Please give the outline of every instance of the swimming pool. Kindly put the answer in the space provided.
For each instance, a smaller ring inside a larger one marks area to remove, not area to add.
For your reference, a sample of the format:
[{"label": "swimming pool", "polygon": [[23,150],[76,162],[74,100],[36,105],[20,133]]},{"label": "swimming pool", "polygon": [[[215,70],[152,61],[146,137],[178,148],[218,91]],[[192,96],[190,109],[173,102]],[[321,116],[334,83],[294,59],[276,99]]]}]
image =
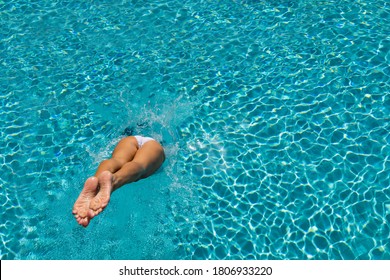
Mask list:
[{"label": "swimming pool", "polygon": [[[0,149],[1,259],[390,259],[389,111],[390,107],[389,82],[389,4],[385,1],[181,1],[177,0],[159,1],[70,1],[0,1],[0,103]],[[85,229],[77,225],[70,212],[84,181],[110,152],[127,127],[163,141],[168,158],[162,169],[152,177],[123,188],[113,195],[110,206]]]}]

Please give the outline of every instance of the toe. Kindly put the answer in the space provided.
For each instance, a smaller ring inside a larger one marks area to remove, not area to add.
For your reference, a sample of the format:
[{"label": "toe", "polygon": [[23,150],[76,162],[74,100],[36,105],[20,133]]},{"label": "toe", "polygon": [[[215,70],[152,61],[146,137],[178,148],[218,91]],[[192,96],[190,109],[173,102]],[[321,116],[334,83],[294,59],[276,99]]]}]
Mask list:
[{"label": "toe", "polygon": [[96,215],[94,215],[94,211],[90,209],[89,209],[88,213],[88,217],[92,218]]},{"label": "toe", "polygon": [[88,218],[84,218],[82,219],[80,224],[85,227],[88,226],[89,222],[89,219]]}]

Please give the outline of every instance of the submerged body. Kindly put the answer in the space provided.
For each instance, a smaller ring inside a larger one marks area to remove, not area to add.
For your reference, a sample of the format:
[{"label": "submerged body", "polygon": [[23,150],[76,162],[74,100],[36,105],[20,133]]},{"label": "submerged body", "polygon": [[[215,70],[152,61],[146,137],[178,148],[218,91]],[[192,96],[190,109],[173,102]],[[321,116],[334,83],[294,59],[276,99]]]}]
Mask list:
[{"label": "submerged body", "polygon": [[109,202],[112,192],[126,184],[138,181],[151,175],[160,168],[165,159],[164,149],[157,141],[150,137],[136,136],[129,136],[120,140],[114,150],[111,158],[101,162],[94,176],[87,179],[81,192],[73,207],[73,214],[79,224],[85,227],[89,224],[90,220],[103,211]]}]

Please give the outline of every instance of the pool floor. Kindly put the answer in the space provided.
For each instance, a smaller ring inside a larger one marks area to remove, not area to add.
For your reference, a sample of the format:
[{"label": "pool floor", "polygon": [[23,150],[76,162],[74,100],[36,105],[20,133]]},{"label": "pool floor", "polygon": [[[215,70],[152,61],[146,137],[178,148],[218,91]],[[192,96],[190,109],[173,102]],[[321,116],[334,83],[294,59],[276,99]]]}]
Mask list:
[{"label": "pool floor", "polygon": [[[365,259],[390,259],[390,169],[389,19],[390,7],[386,1],[252,1],[159,1],[18,1],[0,1],[0,104],[0,212],[0,259]],[[74,221],[71,210],[85,180],[94,173],[100,161],[108,157],[117,142],[130,130],[155,138],[163,143],[168,158],[162,168],[152,177],[124,187],[113,194],[109,207],[85,230]]]}]

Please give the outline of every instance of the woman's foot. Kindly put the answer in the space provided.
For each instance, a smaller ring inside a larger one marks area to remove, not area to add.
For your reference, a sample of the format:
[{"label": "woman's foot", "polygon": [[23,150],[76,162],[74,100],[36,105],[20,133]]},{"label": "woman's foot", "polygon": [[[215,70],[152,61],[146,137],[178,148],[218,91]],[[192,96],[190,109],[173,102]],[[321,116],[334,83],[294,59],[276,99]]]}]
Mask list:
[{"label": "woman's foot", "polygon": [[98,179],[99,183],[99,190],[98,192],[91,201],[89,205],[89,208],[90,218],[92,218],[101,213],[108,204],[110,199],[111,194],[113,190],[113,175],[110,171],[105,171],[100,174],[100,175]]},{"label": "woman's foot", "polygon": [[86,180],[84,187],[74,205],[72,213],[79,224],[85,227],[88,226],[89,222],[91,218],[90,207],[90,202],[96,197],[98,188],[98,178],[94,177],[91,177]]}]

